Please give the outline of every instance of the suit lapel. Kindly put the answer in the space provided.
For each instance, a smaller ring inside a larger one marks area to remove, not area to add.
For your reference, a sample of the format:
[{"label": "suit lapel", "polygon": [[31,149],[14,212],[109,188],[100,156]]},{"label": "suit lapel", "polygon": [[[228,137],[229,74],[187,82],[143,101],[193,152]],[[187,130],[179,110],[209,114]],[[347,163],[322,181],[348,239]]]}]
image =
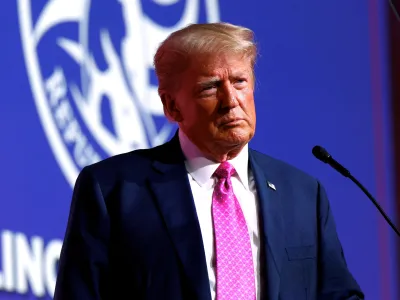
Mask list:
[{"label": "suit lapel", "polygon": [[159,156],[163,158],[153,162],[154,171],[149,178],[148,183],[155,196],[155,200],[158,206],[173,244],[182,264],[184,272],[188,281],[183,281],[184,289],[187,289],[190,299],[211,300],[210,289],[204,250],[201,232],[184,162],[183,155],[181,151],[178,138],[176,137],[160,150]]},{"label": "suit lapel", "polygon": [[276,184],[277,180],[266,174],[259,164],[255,159],[253,151],[249,151],[250,165],[255,179],[257,191],[259,199],[259,207],[261,219],[262,229],[264,235],[262,241],[264,241],[265,257],[266,266],[263,267],[266,271],[266,279],[265,290],[269,300],[278,300],[280,281],[280,272],[284,253],[283,223],[279,193],[279,186],[269,186],[268,183]]}]

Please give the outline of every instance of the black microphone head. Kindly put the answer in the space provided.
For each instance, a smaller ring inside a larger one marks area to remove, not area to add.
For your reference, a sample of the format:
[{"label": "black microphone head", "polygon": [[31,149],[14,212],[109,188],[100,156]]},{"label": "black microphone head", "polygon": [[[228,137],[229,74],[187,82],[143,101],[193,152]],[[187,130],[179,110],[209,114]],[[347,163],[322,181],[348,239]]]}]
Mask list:
[{"label": "black microphone head", "polygon": [[331,155],[327,152],[327,150],[322,147],[317,145],[318,146],[314,146],[312,150],[313,155],[320,160],[326,163],[331,159]]}]

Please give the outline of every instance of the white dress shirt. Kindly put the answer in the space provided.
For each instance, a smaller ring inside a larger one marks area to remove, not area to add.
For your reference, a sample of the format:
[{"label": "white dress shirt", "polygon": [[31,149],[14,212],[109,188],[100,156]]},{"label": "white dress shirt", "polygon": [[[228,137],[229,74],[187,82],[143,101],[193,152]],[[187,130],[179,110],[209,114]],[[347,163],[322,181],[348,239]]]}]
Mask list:
[{"label": "white dress shirt", "polygon": [[[199,149],[195,146],[181,130],[179,130],[179,138],[182,150],[186,158],[185,163],[201,230],[206,260],[209,280],[212,298],[214,300],[215,296],[216,279],[215,272],[214,234],[212,220],[212,196],[214,187],[216,180],[212,175],[220,164],[209,160],[203,156]],[[248,146],[246,145],[237,157],[229,161],[233,166],[238,174],[231,178],[234,192],[242,209],[248,227],[253,256],[255,281],[257,299],[260,299],[260,235],[258,217],[258,208],[257,193],[254,178],[248,164]]]}]

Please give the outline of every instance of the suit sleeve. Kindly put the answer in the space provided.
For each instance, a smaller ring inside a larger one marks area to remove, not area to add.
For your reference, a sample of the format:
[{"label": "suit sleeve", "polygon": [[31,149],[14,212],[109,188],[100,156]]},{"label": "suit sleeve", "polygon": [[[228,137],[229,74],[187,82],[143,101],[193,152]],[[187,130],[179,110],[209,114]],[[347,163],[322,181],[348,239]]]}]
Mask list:
[{"label": "suit sleeve", "polygon": [[351,300],[364,299],[364,296],[359,286],[348,269],[341,244],[337,234],[335,223],[327,196],[325,190],[322,185],[318,182],[318,196],[319,248],[319,256],[318,263],[319,271],[318,294],[318,299],[329,300]]},{"label": "suit sleeve", "polygon": [[104,299],[107,287],[107,283],[106,279],[108,267],[108,246],[110,230],[110,222],[106,207],[99,184],[95,180],[87,168],[84,168],[78,177],[74,189],[68,222],[60,258],[58,275],[56,284],[54,300],[85,300]]}]

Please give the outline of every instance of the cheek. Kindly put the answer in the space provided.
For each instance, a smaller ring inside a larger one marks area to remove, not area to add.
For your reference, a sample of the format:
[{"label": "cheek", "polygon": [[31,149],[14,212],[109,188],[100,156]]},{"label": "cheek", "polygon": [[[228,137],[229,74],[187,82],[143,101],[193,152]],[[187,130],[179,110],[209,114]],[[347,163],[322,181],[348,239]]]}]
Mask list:
[{"label": "cheek", "polygon": [[255,105],[254,101],[253,92],[252,90],[245,90],[241,95],[241,101],[243,110],[249,115],[254,115],[255,113]]},{"label": "cheek", "polygon": [[186,123],[192,125],[197,126],[203,124],[208,123],[213,120],[212,119],[213,114],[214,110],[213,103],[212,101],[204,100],[199,101],[193,100],[190,105],[186,105],[183,110],[184,120],[185,118]]},{"label": "cheek", "polygon": [[186,104],[182,107],[181,112],[183,117],[186,122],[188,122],[193,119],[196,115],[195,113],[196,109],[193,105],[190,105]]}]

